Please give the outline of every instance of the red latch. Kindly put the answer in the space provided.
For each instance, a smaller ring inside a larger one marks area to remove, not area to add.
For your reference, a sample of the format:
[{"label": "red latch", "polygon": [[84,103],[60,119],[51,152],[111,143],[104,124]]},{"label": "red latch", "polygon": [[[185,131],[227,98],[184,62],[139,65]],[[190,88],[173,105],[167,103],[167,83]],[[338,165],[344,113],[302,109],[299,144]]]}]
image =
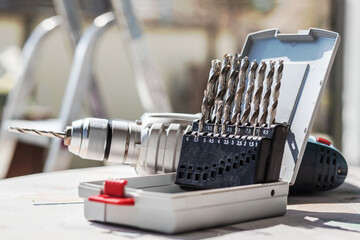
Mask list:
[{"label": "red latch", "polygon": [[128,197],[125,196],[125,187],[127,184],[127,180],[121,179],[111,179],[105,181],[103,192],[102,194],[89,197],[89,201],[93,201],[111,204],[122,205],[134,205],[135,203],[134,198]]},{"label": "red latch", "polygon": [[317,142],[330,146],[331,144],[331,142],[330,141],[326,139],[321,137],[317,137]]}]

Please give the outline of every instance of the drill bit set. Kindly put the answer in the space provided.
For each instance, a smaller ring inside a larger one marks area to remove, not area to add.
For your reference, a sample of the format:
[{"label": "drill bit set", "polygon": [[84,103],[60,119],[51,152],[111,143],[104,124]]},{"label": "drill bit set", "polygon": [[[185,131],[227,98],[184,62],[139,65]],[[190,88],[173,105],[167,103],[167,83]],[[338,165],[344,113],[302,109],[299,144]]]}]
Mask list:
[{"label": "drill bit set", "polygon": [[176,183],[184,187],[197,188],[217,188],[278,181],[279,175],[286,137],[288,132],[288,126],[284,123],[276,123],[276,114],[284,66],[283,60],[262,62],[258,64],[256,60],[250,62],[248,57],[241,58],[240,54],[231,55],[226,54],[221,64],[220,60],[213,60],[206,89],[204,95],[201,107],[201,116],[199,120],[193,122],[192,126],[188,128],[184,135],[176,179]]},{"label": "drill bit set", "polygon": [[[119,192],[112,197],[119,201],[110,201],[105,195],[101,201],[94,201],[94,197],[105,193],[109,181],[84,182],[79,185],[79,194],[84,200],[85,215],[88,220],[119,224],[168,233],[175,233],[283,215],[286,211],[289,186],[294,184],[306,146],[308,138],[340,40],[338,33],[317,29],[302,30],[294,34],[282,34],[276,28],[249,34],[246,40],[241,53],[234,56],[226,55],[222,62],[218,60],[213,61],[201,108],[201,115],[196,117],[194,122],[183,131],[177,123],[164,129],[157,121],[148,129],[149,121],[142,119],[143,133],[134,134],[133,128],[126,134],[115,129],[112,123],[112,139],[109,153],[109,162],[113,152],[119,152],[120,146],[115,144],[129,141],[128,147],[122,147],[128,156],[135,156],[143,166],[153,170],[146,173],[153,175],[125,179],[128,183],[119,180]],[[127,201],[126,197],[133,198],[134,205],[122,205],[121,200]],[[153,174],[156,169],[168,174]],[[159,138],[163,134],[167,134],[167,138]],[[142,146],[134,148],[140,141]],[[176,173],[168,173],[174,170],[177,165]],[[76,138],[72,136],[71,146]],[[88,151],[94,151],[89,146]]]}]

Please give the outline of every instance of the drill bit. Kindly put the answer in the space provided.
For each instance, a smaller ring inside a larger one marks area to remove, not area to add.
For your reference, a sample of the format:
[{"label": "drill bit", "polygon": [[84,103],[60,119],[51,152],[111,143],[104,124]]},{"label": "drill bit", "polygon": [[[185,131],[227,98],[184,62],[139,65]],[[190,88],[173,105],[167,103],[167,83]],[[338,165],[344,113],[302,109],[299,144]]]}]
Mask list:
[{"label": "drill bit", "polygon": [[262,108],[263,108],[261,117],[259,122],[260,126],[266,123],[266,121],[268,114],[268,110],[271,92],[271,90],[273,79],[275,68],[275,63],[274,61],[270,61],[270,68],[268,73],[266,77],[266,88],[262,103]]},{"label": "drill bit", "polygon": [[10,126],[8,130],[11,132],[15,132],[19,133],[36,135],[41,136],[52,137],[56,138],[60,138],[64,140],[64,143],[67,147],[70,143],[71,131],[71,128],[67,128],[64,132],[50,131],[33,129],[17,127],[14,127]]},{"label": "drill bit", "polygon": [[222,64],[221,72],[220,74],[218,86],[216,90],[215,107],[214,113],[216,116],[217,112],[217,107],[219,104],[217,103],[221,100],[223,100],[223,98],[226,92],[227,81],[228,81],[231,65],[232,56],[228,54],[227,53],[224,57]]},{"label": "drill bit", "polygon": [[210,70],[207,86],[206,93],[207,91],[207,108],[205,116],[205,121],[210,119],[211,109],[213,108],[215,100],[215,92],[219,77],[221,68],[221,61],[217,59],[213,60],[212,61],[212,66]]},{"label": "drill bit", "polygon": [[223,110],[224,104],[222,100],[221,100],[217,102],[217,108],[215,124],[214,129],[214,133],[217,134],[219,133],[219,126],[221,121]]},{"label": "drill bit", "polygon": [[245,97],[245,106],[243,114],[241,118],[241,122],[244,123],[248,122],[250,113],[251,111],[251,105],[254,88],[254,84],[256,75],[256,71],[258,66],[258,63],[254,60],[251,65],[250,69],[248,82],[248,86]]},{"label": "drill bit", "polygon": [[236,116],[235,129],[235,134],[233,135],[237,135],[239,130],[240,120],[240,114],[239,112]]},{"label": "drill bit", "polygon": [[277,71],[276,80],[276,84],[273,90],[273,102],[270,113],[270,125],[275,123],[275,118],[277,109],[279,94],[280,94],[281,80],[283,71],[284,63],[283,65],[283,60],[280,60],[279,63],[279,68],[278,66],[276,73]]},{"label": "drill bit", "polygon": [[225,132],[226,123],[228,123],[230,117],[231,109],[234,98],[235,87],[237,86],[239,71],[240,73],[241,61],[240,54],[236,54],[233,61],[229,82],[228,80],[227,91],[225,97],[224,117],[223,121],[222,132]]},{"label": "drill bit", "polygon": [[204,125],[206,120],[206,115],[208,107],[207,94],[207,90],[204,90],[204,94],[202,103],[201,108],[201,115],[199,123],[199,132],[202,132],[203,130]]},{"label": "drill bit", "polygon": [[254,96],[253,100],[254,106],[254,111],[251,117],[250,123],[252,124],[256,124],[259,115],[260,103],[262,98],[263,88],[263,82],[265,77],[266,65],[266,64],[263,60],[260,65],[261,65],[257,76],[257,89]]},{"label": "drill bit", "polygon": [[244,57],[243,59],[243,63],[242,63],[240,72],[239,77],[239,85],[236,92],[234,102],[235,102],[234,106],[234,110],[232,115],[231,124],[234,124],[236,121],[237,115],[240,114],[241,116],[241,108],[243,101],[243,96],[245,91],[246,79],[247,70],[249,66],[249,61],[248,57]]}]

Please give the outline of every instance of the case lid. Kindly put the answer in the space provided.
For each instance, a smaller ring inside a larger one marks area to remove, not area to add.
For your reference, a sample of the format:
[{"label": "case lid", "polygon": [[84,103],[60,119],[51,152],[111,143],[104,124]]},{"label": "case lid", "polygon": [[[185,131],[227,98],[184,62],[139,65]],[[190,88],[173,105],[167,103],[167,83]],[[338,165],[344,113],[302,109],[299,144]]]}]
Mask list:
[{"label": "case lid", "polygon": [[276,121],[289,123],[290,131],[287,137],[280,175],[282,179],[288,181],[290,185],[294,184],[311,129],[315,118],[315,114],[319,107],[320,100],[326,84],[340,41],[340,36],[334,32],[318,29],[311,28],[308,30],[301,30],[296,34],[281,34],[278,29],[274,29],[257,32],[249,34],[242,51],[242,57],[248,56],[250,61],[254,60],[261,61],[277,60],[281,59],[284,60],[284,68],[280,91]]}]

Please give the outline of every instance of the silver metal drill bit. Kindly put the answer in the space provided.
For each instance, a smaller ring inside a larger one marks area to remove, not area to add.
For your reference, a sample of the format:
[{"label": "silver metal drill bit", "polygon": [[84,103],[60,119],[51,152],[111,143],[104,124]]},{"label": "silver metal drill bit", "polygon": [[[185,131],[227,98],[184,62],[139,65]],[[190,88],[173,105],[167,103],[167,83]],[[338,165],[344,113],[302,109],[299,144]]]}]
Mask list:
[{"label": "silver metal drill bit", "polygon": [[65,132],[61,132],[49,131],[33,129],[16,127],[9,127],[9,131],[14,132],[26,134],[29,134],[43,136],[50,137],[65,138]]},{"label": "silver metal drill bit", "polygon": [[243,97],[245,90],[246,82],[246,78],[247,72],[249,65],[249,61],[248,57],[244,57],[242,61],[241,69],[240,71],[238,84],[235,96],[233,113],[232,116],[231,120],[231,124],[234,124],[236,121],[237,115],[240,114],[241,116],[241,109],[243,102]]},{"label": "silver metal drill bit", "polygon": [[230,117],[232,106],[235,94],[235,89],[237,85],[239,72],[240,72],[241,62],[240,54],[235,54],[231,70],[230,76],[227,87],[227,91],[225,97],[225,105],[224,110],[223,125],[222,130],[224,133],[226,125],[230,119],[229,120]]},{"label": "silver metal drill bit", "polygon": [[199,132],[202,132],[203,130],[206,119],[206,115],[208,107],[207,94],[207,90],[204,90],[204,94],[202,103],[201,108],[201,115],[199,123]]},{"label": "silver metal drill bit", "polygon": [[253,96],[255,79],[256,75],[256,71],[258,66],[258,63],[254,60],[251,65],[249,73],[248,82],[248,86],[245,97],[245,105],[243,113],[241,119],[241,123],[243,123],[243,124],[249,121],[249,118],[251,110],[251,104]]},{"label": "silver metal drill bit", "polygon": [[259,116],[260,105],[262,98],[263,88],[263,84],[265,76],[266,67],[267,67],[265,62],[263,60],[260,65],[260,68],[258,72],[257,79],[257,87],[253,100],[254,107],[254,111],[251,117],[250,122],[252,124],[256,124]]},{"label": "silver metal drill bit", "polygon": [[266,123],[266,120],[268,116],[268,109],[270,101],[271,91],[273,80],[275,68],[275,61],[270,61],[269,71],[266,77],[266,88],[264,96],[262,102],[262,114],[259,121],[260,126]]},{"label": "silver metal drill bit", "polygon": [[284,63],[283,65],[283,60],[279,60],[279,65],[276,72],[276,84],[273,90],[273,95],[272,93],[273,98],[273,102],[270,113],[270,125],[275,123],[275,120],[277,108],[279,95],[280,93],[281,81],[283,73]]},{"label": "silver metal drill bit", "polygon": [[26,134],[30,134],[34,135],[50,137],[59,138],[63,139],[65,145],[69,145],[70,143],[71,132],[71,128],[68,127],[64,132],[50,131],[34,129],[18,127],[13,127],[11,126],[7,129],[11,132],[14,132]]},{"label": "silver metal drill bit", "polygon": [[224,104],[222,100],[221,100],[217,102],[217,108],[215,124],[214,128],[214,132],[215,134],[219,133],[219,127],[222,117],[223,112]]},{"label": "silver metal drill bit", "polygon": [[239,130],[240,122],[240,114],[239,112],[236,116],[235,129],[235,135],[237,135]]},{"label": "silver metal drill bit", "polygon": [[216,116],[218,103],[219,101],[223,100],[224,96],[226,92],[227,82],[229,78],[229,76],[231,65],[232,56],[228,54],[227,53],[224,57],[222,64],[221,71],[219,79],[218,87],[217,88],[215,102],[215,106],[214,115]]},{"label": "silver metal drill bit", "polygon": [[222,125],[222,131],[223,133],[226,132],[226,126],[228,122],[230,110],[230,106],[225,103],[223,116]]},{"label": "silver metal drill bit", "polygon": [[209,75],[206,92],[207,92],[207,109],[205,117],[205,121],[210,119],[211,110],[214,108],[216,89],[218,82],[219,77],[221,68],[221,61],[217,59],[213,60],[212,61],[212,65],[210,70]]}]

